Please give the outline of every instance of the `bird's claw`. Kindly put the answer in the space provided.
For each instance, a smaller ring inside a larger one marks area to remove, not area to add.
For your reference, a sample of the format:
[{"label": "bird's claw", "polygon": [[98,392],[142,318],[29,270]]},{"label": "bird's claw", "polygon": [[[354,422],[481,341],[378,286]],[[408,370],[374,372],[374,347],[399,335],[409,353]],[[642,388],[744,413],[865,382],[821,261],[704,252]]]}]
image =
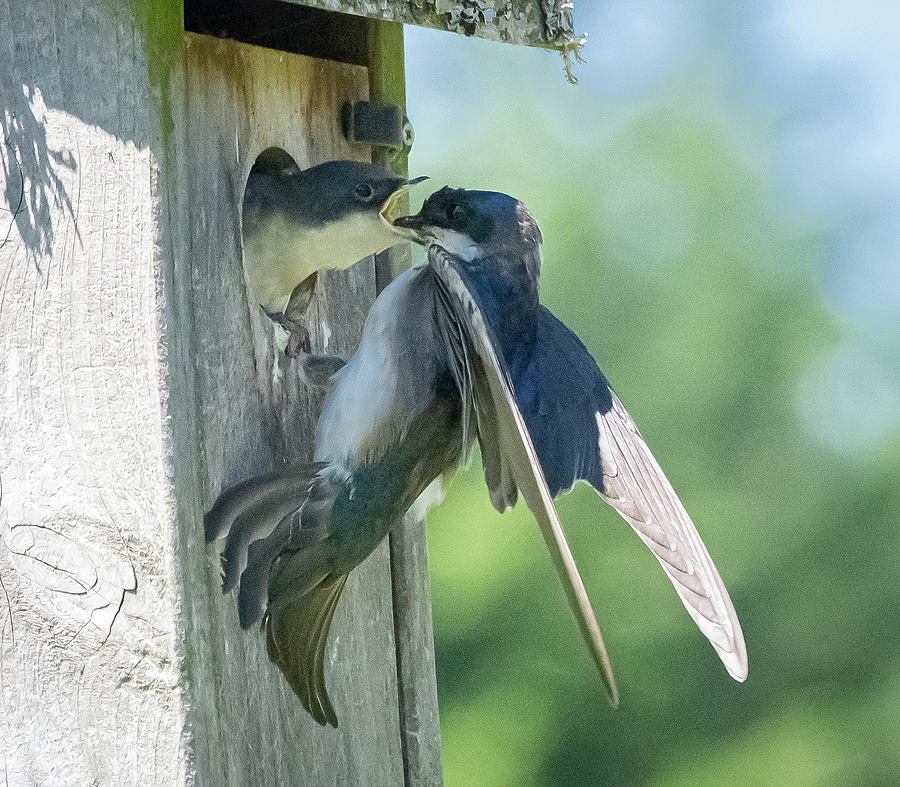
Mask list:
[{"label": "bird's claw", "polygon": [[[283,330],[286,338],[276,337],[275,345],[283,349],[286,355],[291,358],[295,358],[304,353],[309,353],[311,349],[311,343],[309,331],[301,320],[300,316],[295,314],[290,316],[280,312],[276,313],[266,312],[269,319]],[[276,334],[280,333],[276,328]]]},{"label": "bird's claw", "polygon": [[308,330],[302,322],[302,317],[308,310],[314,294],[318,276],[317,272],[314,272],[295,287],[284,313],[280,315],[279,322],[288,333],[289,337],[285,352],[288,357],[295,358],[302,353],[309,353],[311,350],[310,335]]},{"label": "bird's claw", "polygon": [[311,349],[310,333],[305,326],[298,322],[290,323],[286,322],[281,325],[288,331],[288,340],[285,349],[285,354],[290,358],[295,358],[301,355],[310,353]]}]

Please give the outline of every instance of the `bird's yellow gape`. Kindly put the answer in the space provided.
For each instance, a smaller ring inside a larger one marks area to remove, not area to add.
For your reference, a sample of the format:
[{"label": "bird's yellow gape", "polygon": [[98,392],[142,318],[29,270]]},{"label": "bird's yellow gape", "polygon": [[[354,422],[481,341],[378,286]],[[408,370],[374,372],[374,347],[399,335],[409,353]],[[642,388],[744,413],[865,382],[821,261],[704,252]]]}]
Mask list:
[{"label": "bird's yellow gape", "polygon": [[382,206],[380,213],[380,217],[388,226],[393,231],[400,235],[405,235],[405,233],[399,231],[394,225],[394,221],[401,216],[401,212],[394,212],[401,207],[401,199],[412,187],[428,179],[428,176],[419,176],[408,181],[400,186],[397,190],[392,193]]}]

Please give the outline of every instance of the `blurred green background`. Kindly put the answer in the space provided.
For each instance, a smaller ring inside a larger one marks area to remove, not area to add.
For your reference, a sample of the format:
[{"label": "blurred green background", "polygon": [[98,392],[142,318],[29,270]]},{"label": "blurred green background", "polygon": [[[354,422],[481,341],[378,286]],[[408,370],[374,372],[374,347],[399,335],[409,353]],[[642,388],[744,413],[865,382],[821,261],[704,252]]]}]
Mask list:
[{"label": "blurred green background", "polygon": [[416,29],[407,29],[408,108],[417,132],[411,174],[430,174],[433,188],[449,185],[502,190],[525,200],[545,232],[542,300],[581,336],[616,388],[696,522],[735,602],[749,648],[750,677],[743,686],[732,681],[688,616],[656,562],[623,521],[585,486],[557,503],[607,641],[623,697],[617,712],[608,707],[531,517],[523,507],[499,517],[490,507],[478,459],[452,483],[445,504],[430,513],[428,529],[445,772],[447,784],[720,784],[900,784],[900,86],[899,14],[894,4],[762,2],[744,10],[713,2],[581,1],[575,23],[591,33],[578,87],[566,85],[558,56]]}]

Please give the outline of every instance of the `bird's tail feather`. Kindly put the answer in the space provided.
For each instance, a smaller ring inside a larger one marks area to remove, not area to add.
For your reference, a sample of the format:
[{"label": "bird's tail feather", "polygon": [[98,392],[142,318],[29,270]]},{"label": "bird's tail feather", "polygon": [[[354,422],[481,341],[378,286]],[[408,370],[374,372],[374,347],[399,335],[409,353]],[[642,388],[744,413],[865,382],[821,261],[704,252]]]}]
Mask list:
[{"label": "bird's tail feather", "polygon": [[257,500],[230,528],[222,555],[223,581],[223,592],[227,593],[235,587],[251,563],[250,552],[258,542],[274,540],[286,543],[290,535],[292,515],[302,506],[307,499],[317,466],[312,465],[299,469],[299,475],[283,484],[273,484],[265,495],[257,493]]},{"label": "bird's tail feather", "polygon": [[353,544],[358,550],[336,564],[331,536],[338,524],[355,515],[370,518],[373,513],[355,501],[346,475],[339,471],[329,472],[324,464],[305,463],[242,483],[224,492],[205,520],[209,539],[225,535],[225,588],[238,584],[238,608],[241,625],[246,629],[262,619],[266,632],[268,656],[281,671],[305,707],[319,724],[337,726],[337,718],[325,686],[324,655],[331,622],[350,569],[367,555],[389,529],[369,528],[370,543]]},{"label": "bird's tail feather", "polygon": [[236,484],[222,493],[205,519],[207,541],[225,536],[226,542],[222,557],[223,577],[223,592],[228,592],[241,582],[241,598],[249,601],[239,604],[242,625],[246,627],[261,619],[267,595],[268,571],[272,562],[289,540],[292,516],[305,502],[316,474],[325,465],[307,462],[293,464],[280,470]]},{"label": "bird's tail feather", "polygon": [[270,607],[265,622],[268,655],[281,671],[305,708],[320,725],[337,726],[337,718],[326,689],[324,669],[324,653],[333,616],[347,579],[347,574],[328,575],[306,594],[294,598],[287,604]]},{"label": "bird's tail feather", "polygon": [[[241,573],[238,594],[238,608],[240,623],[243,629],[250,628],[254,623],[262,619],[268,599],[269,583],[269,574],[273,563],[286,545],[290,537],[291,517],[286,517],[279,522],[269,536],[253,542],[247,547],[245,565]],[[229,575],[226,569],[224,588],[228,583]],[[237,573],[233,572],[232,577],[237,577]],[[238,581],[234,578],[233,585]]]},{"label": "bird's tail feather", "polygon": [[212,508],[204,517],[206,541],[210,543],[229,535],[237,520],[249,514],[249,520],[255,519],[253,512],[260,507],[268,505],[275,499],[294,496],[298,497],[305,496],[313,476],[323,467],[325,463],[294,462],[278,470],[255,477],[231,486],[220,494]]},{"label": "bird's tail feather", "polygon": [[317,540],[320,534],[297,533],[293,525],[293,516],[288,516],[281,521],[267,538],[261,539],[250,545],[246,567],[241,575],[238,596],[238,608],[241,625],[246,629],[262,619],[267,605],[284,606],[288,601],[306,593],[321,581],[329,572],[326,546]]}]

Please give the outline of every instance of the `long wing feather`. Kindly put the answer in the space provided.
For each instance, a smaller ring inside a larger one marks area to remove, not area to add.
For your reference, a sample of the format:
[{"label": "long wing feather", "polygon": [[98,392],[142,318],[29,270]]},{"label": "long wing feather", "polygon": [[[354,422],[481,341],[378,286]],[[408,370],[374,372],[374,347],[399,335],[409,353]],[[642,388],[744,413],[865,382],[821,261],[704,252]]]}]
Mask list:
[{"label": "long wing feather", "polygon": [[530,433],[550,489],[554,495],[571,487],[578,478],[589,482],[626,519],[659,560],[691,616],[711,642],[731,675],[741,681],[747,676],[747,656],[738,620],[723,584],[696,529],[630,417],[586,348],[576,335],[544,307],[539,307],[535,339],[526,356],[509,358],[518,403]]},{"label": "long wing feather", "polygon": [[437,245],[428,249],[429,262],[437,274],[452,309],[451,319],[459,326],[467,349],[468,369],[475,398],[475,409],[480,439],[496,443],[498,447],[487,446],[492,461],[499,462],[499,466],[489,470],[501,486],[508,477],[519,488],[536,519],[581,631],[604,681],[611,704],[618,705],[618,693],[605,645],[583,584],[566,540],[527,429],[517,405],[505,364],[477,303],[451,255]]},{"label": "long wing feather", "polygon": [[597,491],[630,525],[653,553],[672,582],[685,607],[703,634],[709,639],[730,675],[739,681],[744,681],[748,673],[748,659],[740,624],[727,591],[696,528],[618,397],[612,392],[612,407],[605,413],[597,412],[598,446],[603,468],[603,489]]}]

